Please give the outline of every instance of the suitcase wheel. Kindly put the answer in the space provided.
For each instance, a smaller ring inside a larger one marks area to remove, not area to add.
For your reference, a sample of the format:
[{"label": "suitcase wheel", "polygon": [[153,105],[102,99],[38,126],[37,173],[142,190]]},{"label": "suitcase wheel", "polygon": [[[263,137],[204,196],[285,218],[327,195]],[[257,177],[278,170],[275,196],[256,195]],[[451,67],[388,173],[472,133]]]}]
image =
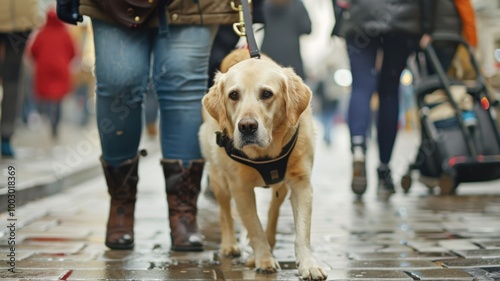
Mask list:
[{"label": "suitcase wheel", "polygon": [[412,184],[412,179],[410,175],[408,173],[401,178],[401,182],[400,183],[403,190],[406,195],[408,193],[410,188]]}]

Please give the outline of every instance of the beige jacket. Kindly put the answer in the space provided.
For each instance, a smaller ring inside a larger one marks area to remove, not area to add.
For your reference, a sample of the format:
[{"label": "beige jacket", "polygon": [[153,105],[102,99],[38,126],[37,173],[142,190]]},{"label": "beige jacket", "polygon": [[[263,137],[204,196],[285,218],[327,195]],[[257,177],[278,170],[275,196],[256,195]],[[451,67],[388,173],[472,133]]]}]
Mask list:
[{"label": "beige jacket", "polygon": [[38,13],[38,0],[0,0],[0,33],[19,32],[27,31],[32,29],[40,23],[40,17]]},{"label": "beige jacket", "polygon": [[[198,0],[200,7],[195,4],[193,0],[173,0],[167,9],[167,19],[169,24],[202,24],[206,25],[223,24],[232,24],[238,21],[238,12],[233,10],[231,7],[231,2],[234,1],[239,4],[239,0]],[[92,18],[113,22],[115,21],[91,0],[80,0],[80,5],[79,10],[82,15],[86,15]],[[158,25],[158,20],[154,13],[151,19],[148,23],[149,27],[153,27]],[[203,13],[200,15],[199,10]]]}]

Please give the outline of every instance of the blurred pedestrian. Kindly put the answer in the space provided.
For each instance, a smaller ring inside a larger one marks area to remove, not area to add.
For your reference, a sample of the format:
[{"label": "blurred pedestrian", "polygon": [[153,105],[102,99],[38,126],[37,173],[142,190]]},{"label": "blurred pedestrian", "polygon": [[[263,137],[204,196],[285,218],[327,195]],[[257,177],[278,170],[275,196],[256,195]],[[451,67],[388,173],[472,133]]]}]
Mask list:
[{"label": "blurred pedestrian", "polygon": [[143,116],[142,105],[150,77],[152,77],[160,111],[160,140],[163,158],[161,162],[164,174],[170,226],[171,249],[175,251],[203,251],[203,238],[197,226],[197,202],[204,163],[201,154],[197,136],[201,121],[201,100],[207,88],[208,62],[212,41],[218,24],[232,24],[238,20],[238,13],[233,11],[230,5],[211,5],[209,1],[176,0],[170,1],[153,1],[133,7],[132,0],[126,3],[132,7],[124,10],[112,7],[119,5],[118,1],[108,0],[98,1],[80,0],[79,10],[92,18],[96,61],[95,67],[96,83],[96,115],[102,150],[101,160],[111,200],[105,243],[110,249],[130,249],[134,247],[134,216],[138,178],[138,164],[140,154],[138,150],[142,132]]},{"label": "blurred pedestrian", "polygon": [[[425,49],[425,45],[432,43],[442,67],[446,73],[452,64],[453,59],[457,52],[458,42],[442,41],[433,42],[432,38],[432,34],[449,34],[463,36],[468,43],[473,49],[477,47],[477,37],[475,13],[470,0],[442,0],[440,1],[432,1],[422,12],[426,14],[429,19],[426,23],[426,29],[420,41],[420,47]],[[427,66],[429,74],[436,73],[428,61]]]},{"label": "blurred pedestrian", "polygon": [[1,153],[3,157],[14,157],[14,152],[11,143],[11,139],[14,133],[16,117],[20,108],[21,94],[22,93],[19,89],[19,84],[22,62],[24,51],[28,37],[32,30],[38,23],[38,0],[2,0],[0,3],[0,50],[4,49],[0,54],[0,82],[3,89],[3,94],[1,110],[0,130],[1,140]]},{"label": "blurred pedestrian", "polygon": [[[389,165],[398,128],[399,100],[398,92],[401,74],[406,65],[407,58],[416,46],[423,29],[425,30],[428,20],[424,18],[427,14],[420,13],[421,5],[430,5],[431,0],[413,0],[398,2],[398,5],[390,5],[388,1],[382,0],[333,0],[336,23],[333,31],[333,35],[344,37],[346,42],[352,75],[352,91],[348,113],[348,122],[351,138],[351,147],[353,158],[352,191],[360,197],[365,191],[367,187],[367,175],[365,165],[365,155],[367,147],[367,132],[370,122],[370,101],[373,93],[377,91],[379,99],[379,110],[377,116],[377,135],[379,150],[380,163],[377,169],[378,179],[377,197],[381,200],[388,200],[395,190]],[[376,64],[380,49],[383,57],[378,66]]]},{"label": "blurred pedestrian", "polygon": [[61,104],[64,97],[72,91],[71,68],[71,64],[73,60],[77,55],[75,43],[64,23],[58,18],[54,9],[49,9],[47,13],[46,22],[34,36],[32,44],[29,45],[27,52],[28,56],[32,58],[34,62],[34,75],[35,95],[38,106],[41,113],[47,115],[50,122],[51,130],[51,135],[55,140],[58,136],[58,129],[61,117]]},{"label": "blurred pedestrian", "polygon": [[[351,137],[351,148],[353,155],[353,167],[352,188],[353,192],[360,196],[366,191],[367,181],[365,164],[366,140],[367,131],[370,118],[370,100],[373,93],[377,91],[379,99],[379,110],[377,116],[377,135],[380,163],[377,169],[378,179],[377,197],[382,200],[387,200],[395,191],[390,168],[390,161],[398,128],[399,94],[400,77],[410,53],[416,49],[418,41],[422,47],[432,40],[432,33],[439,32],[460,32],[461,27],[457,12],[459,10],[465,11],[466,0],[443,0],[439,1],[425,0],[414,0],[401,2],[397,5],[390,5],[384,0],[333,0],[336,23],[332,34],[345,38],[348,51],[353,79],[351,100],[349,104],[348,121]],[[450,63],[456,49],[441,48],[439,55],[443,64]],[[379,49],[382,55],[380,66],[375,65],[380,56]],[[471,15],[470,2],[468,13],[461,13]],[[463,7],[455,6],[459,1]]]},{"label": "blurred pedestrian", "polygon": [[269,0],[264,3],[264,18],[265,22],[264,29],[264,36],[261,49],[267,55],[280,64],[286,67],[292,67],[299,76],[304,80],[307,78],[305,72],[301,55],[300,41],[299,40],[302,35],[311,33],[311,21],[305,6],[301,0]]},{"label": "blurred pedestrian", "polygon": [[320,121],[322,125],[323,129],[323,140],[327,146],[330,146],[332,141],[332,128],[333,126],[335,113],[339,103],[338,99],[334,97],[328,92],[327,83],[324,78],[317,82],[315,89],[314,94],[318,97],[320,105]]}]

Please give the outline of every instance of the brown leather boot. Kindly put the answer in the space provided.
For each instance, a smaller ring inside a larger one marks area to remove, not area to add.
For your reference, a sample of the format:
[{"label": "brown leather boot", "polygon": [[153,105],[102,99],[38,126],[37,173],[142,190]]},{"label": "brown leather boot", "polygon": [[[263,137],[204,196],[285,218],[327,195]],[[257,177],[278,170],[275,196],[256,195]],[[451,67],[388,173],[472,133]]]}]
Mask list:
[{"label": "brown leather boot", "polygon": [[[108,188],[108,192],[111,197],[111,201],[108,221],[107,226],[105,245],[112,249],[132,249],[134,246],[134,214],[136,198],[138,178],[138,170],[139,155],[122,163],[117,167],[113,167],[100,158],[102,165]],[[145,152],[140,151],[143,156]]]},{"label": "brown leather boot", "polygon": [[166,185],[166,189],[171,233],[171,242],[173,251],[203,251],[203,243],[204,237],[199,232],[196,220],[197,212],[197,199],[200,192],[200,185],[204,164],[203,160],[191,161],[189,168],[183,168],[181,160],[171,160],[163,159],[161,163],[163,167]]}]

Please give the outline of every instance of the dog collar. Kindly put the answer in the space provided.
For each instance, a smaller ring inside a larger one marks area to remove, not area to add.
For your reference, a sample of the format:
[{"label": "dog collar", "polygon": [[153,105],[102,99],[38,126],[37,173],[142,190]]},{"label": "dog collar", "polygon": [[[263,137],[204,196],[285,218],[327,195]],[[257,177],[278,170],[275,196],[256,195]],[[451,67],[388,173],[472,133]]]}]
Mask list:
[{"label": "dog collar", "polygon": [[251,159],[242,151],[233,147],[233,139],[230,138],[222,132],[216,132],[216,142],[219,147],[223,147],[230,158],[238,162],[256,169],[262,177],[266,185],[276,184],[280,182],[284,179],[286,172],[289,157],[297,141],[299,128],[298,126],[295,132],[291,139],[282,149],[281,153],[275,158],[264,157],[264,158]]}]

